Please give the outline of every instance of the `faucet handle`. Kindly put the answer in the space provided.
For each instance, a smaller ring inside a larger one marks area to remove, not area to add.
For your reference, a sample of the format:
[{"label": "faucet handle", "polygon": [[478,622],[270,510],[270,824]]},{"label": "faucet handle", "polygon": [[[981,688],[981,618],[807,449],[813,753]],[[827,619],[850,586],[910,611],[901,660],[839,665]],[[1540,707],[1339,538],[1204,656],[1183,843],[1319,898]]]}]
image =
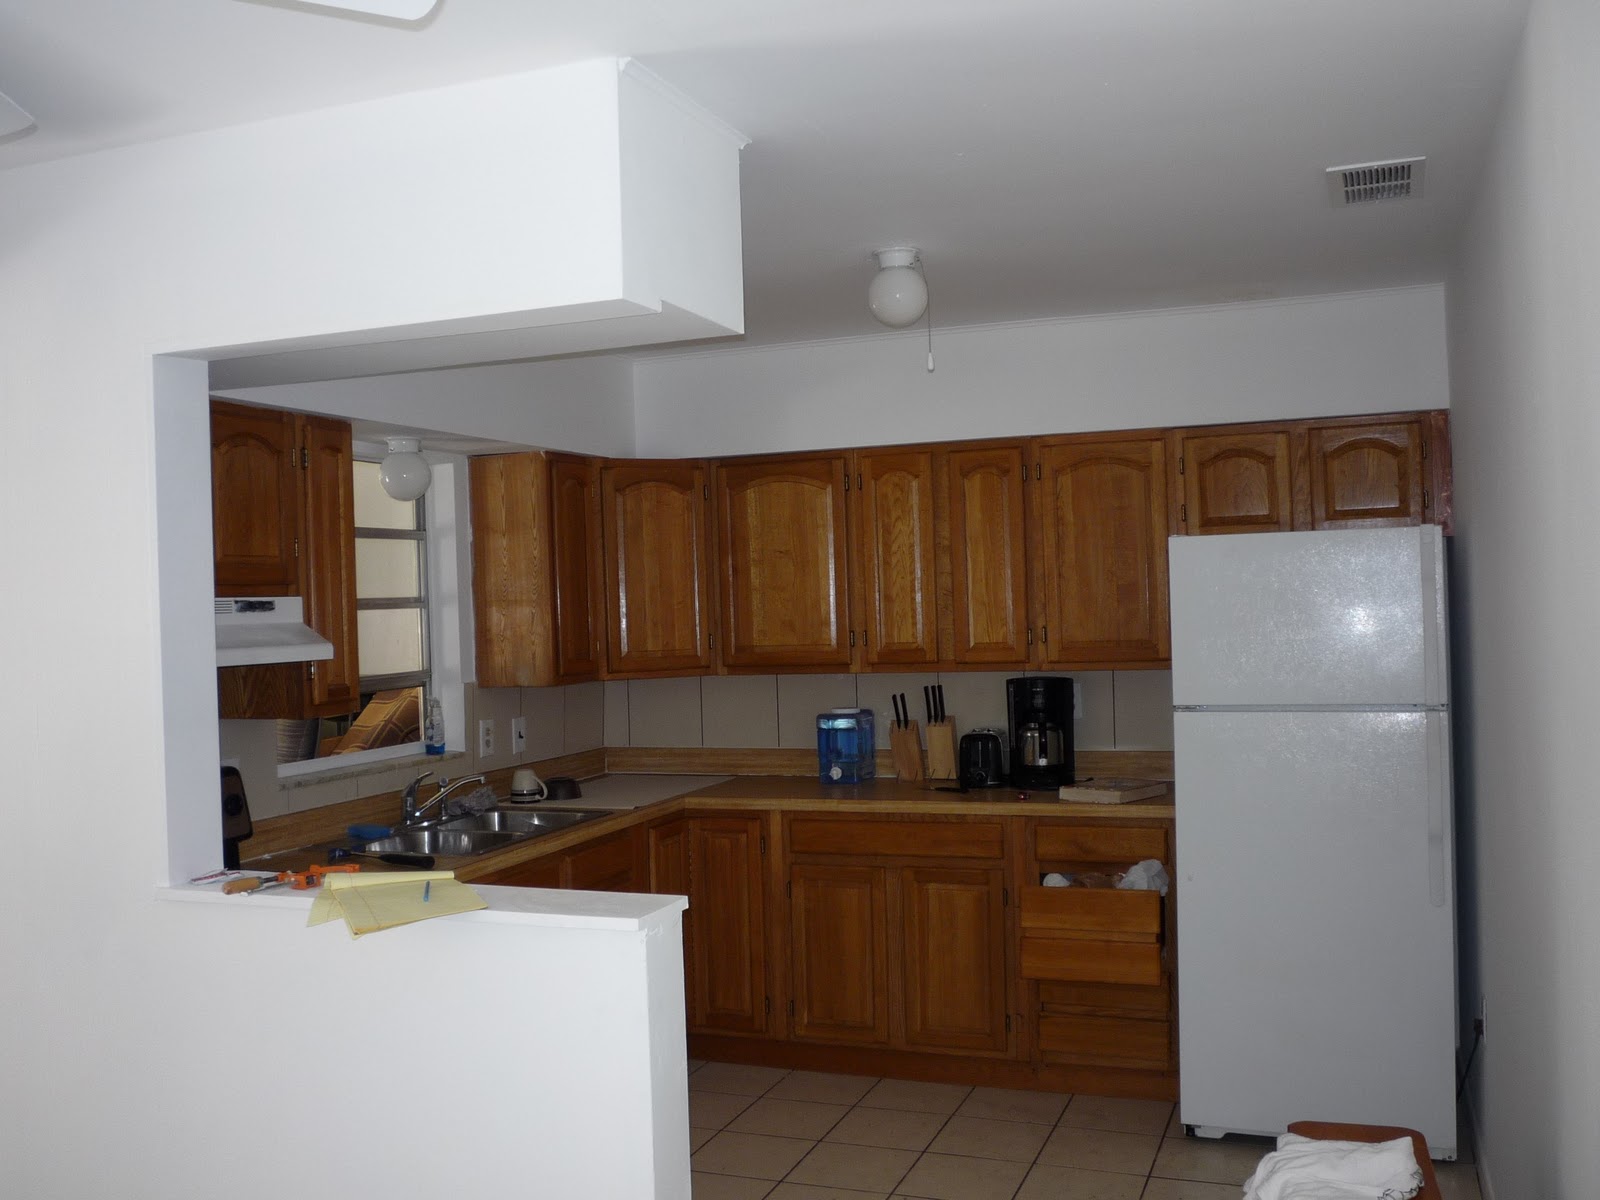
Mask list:
[{"label": "faucet handle", "polygon": [[405,795],[407,800],[414,802],[418,788],[422,781],[430,777],[434,773],[431,771],[423,771],[417,775],[405,789]]}]

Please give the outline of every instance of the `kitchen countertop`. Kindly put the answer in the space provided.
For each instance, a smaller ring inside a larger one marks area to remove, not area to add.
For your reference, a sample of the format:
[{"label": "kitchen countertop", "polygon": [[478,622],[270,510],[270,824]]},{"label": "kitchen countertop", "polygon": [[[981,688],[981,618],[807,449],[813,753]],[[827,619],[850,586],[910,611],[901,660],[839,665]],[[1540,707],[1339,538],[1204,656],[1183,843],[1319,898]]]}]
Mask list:
[{"label": "kitchen countertop", "polygon": [[[666,816],[675,802],[687,810],[748,809],[812,810],[855,813],[1072,817],[1114,821],[1173,819],[1175,810],[1170,786],[1165,796],[1122,804],[1062,803],[1052,791],[1019,792],[1011,787],[961,792],[932,790],[925,782],[905,783],[889,778],[856,785],[824,784],[812,776],[717,776],[642,774],[614,774],[581,781],[583,795],[577,800],[542,802],[525,807],[599,810],[612,814],[563,831],[521,841],[504,849],[478,856],[436,856],[436,869],[452,870],[467,881],[628,828],[640,819],[641,811],[659,807]],[[243,868],[255,871],[301,870],[310,863],[325,862],[329,847],[355,845],[343,840],[302,847],[244,861]],[[409,870],[365,858],[359,861],[363,871]],[[520,807],[502,799],[505,808]]]}]

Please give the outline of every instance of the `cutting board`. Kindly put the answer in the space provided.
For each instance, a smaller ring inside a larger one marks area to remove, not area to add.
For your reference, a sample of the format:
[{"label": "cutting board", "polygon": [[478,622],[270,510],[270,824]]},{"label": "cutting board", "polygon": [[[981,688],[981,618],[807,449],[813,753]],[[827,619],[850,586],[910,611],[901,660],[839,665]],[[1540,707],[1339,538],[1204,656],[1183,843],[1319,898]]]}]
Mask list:
[{"label": "cutting board", "polygon": [[1118,804],[1164,795],[1171,785],[1167,782],[1133,778],[1105,777],[1080,785],[1059,787],[1059,799],[1079,803]]}]

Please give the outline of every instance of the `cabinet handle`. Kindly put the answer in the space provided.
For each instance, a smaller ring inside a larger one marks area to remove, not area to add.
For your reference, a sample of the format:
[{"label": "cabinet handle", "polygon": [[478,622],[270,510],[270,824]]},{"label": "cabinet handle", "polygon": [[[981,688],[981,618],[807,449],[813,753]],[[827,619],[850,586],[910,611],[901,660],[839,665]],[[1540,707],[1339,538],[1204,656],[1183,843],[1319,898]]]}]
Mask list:
[{"label": "cabinet handle", "polygon": [[856,632],[852,629],[849,634],[849,644],[851,648],[855,648],[856,644]]},{"label": "cabinet handle", "polygon": [[1430,496],[1429,489],[1424,488],[1422,494],[1424,511],[1430,507]]},{"label": "cabinet handle", "polygon": [[1187,523],[1186,503],[1180,505],[1180,522]]},{"label": "cabinet handle", "polygon": [[1041,645],[1048,645],[1048,628],[1046,623],[1045,625],[1041,625]]},{"label": "cabinet handle", "polygon": [[1033,643],[1033,631],[1030,625],[1026,631],[1026,641],[1030,647]]}]

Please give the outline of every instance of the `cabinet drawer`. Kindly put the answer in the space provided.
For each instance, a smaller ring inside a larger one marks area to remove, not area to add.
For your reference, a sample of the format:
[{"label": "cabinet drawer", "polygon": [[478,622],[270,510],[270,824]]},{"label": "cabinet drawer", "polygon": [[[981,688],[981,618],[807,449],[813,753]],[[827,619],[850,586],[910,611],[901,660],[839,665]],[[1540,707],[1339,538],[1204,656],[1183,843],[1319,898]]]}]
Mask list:
[{"label": "cabinet drawer", "polygon": [[1004,855],[1004,825],[999,821],[971,822],[896,821],[800,818],[790,822],[788,843],[791,854],[996,859]]},{"label": "cabinet drawer", "polygon": [[1154,985],[1163,982],[1161,947],[1153,941],[1147,943],[1093,940],[1025,934],[1021,946],[1021,975],[1027,979]]},{"label": "cabinet drawer", "polygon": [[1031,886],[1021,889],[1021,922],[1023,930],[1089,934],[1109,940],[1158,940],[1161,928],[1161,898],[1158,892],[1109,889]]},{"label": "cabinet drawer", "polygon": [[1151,986],[1043,981],[1038,984],[1040,1005],[1047,1015],[1056,1015],[1068,1011],[1084,1015],[1155,1018],[1165,1019],[1170,1013],[1170,990],[1166,984]]},{"label": "cabinet drawer", "polygon": [[1153,858],[1167,862],[1165,830],[1160,828],[1065,825],[1041,825],[1035,827],[1035,855],[1040,862],[1067,861],[1113,862],[1125,866],[1144,859]]},{"label": "cabinet drawer", "polygon": [[1046,1061],[1157,1069],[1166,1069],[1170,1065],[1171,1041],[1170,1023],[1166,1021],[1111,1017],[1045,1016],[1039,1020],[1039,1045]]}]

